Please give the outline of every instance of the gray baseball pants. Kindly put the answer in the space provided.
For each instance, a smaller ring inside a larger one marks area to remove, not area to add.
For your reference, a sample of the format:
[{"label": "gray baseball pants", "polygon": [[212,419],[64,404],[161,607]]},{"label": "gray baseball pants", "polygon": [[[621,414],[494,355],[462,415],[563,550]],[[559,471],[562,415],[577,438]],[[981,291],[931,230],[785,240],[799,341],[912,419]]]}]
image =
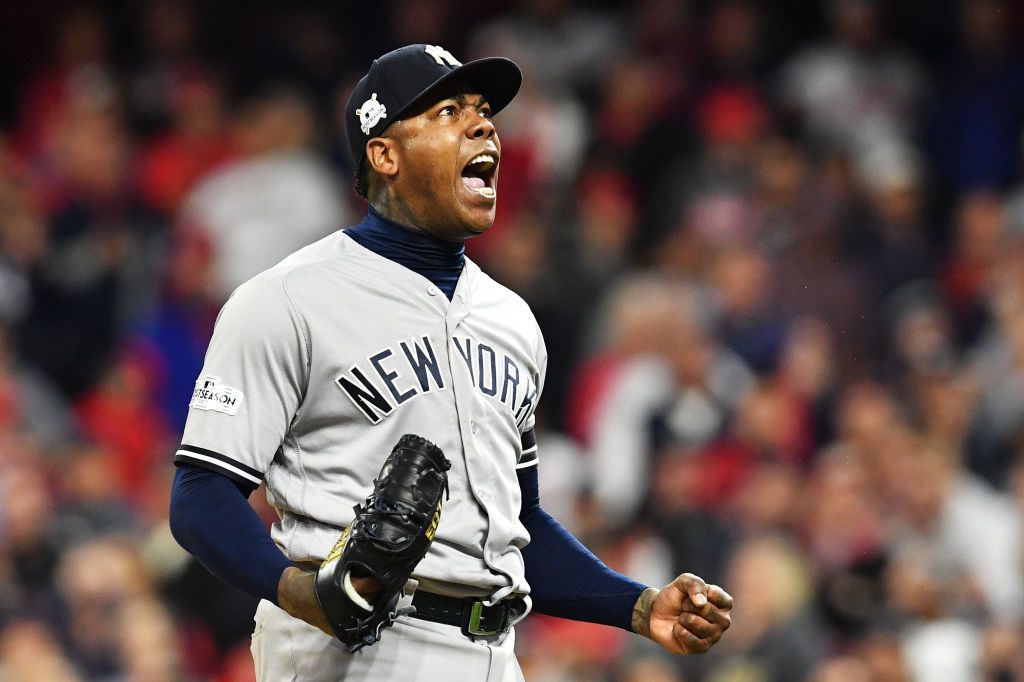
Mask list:
[{"label": "gray baseball pants", "polygon": [[381,641],[354,654],[347,653],[341,643],[311,625],[292,617],[269,601],[262,600],[257,608],[251,648],[255,664],[257,682],[336,682],[352,680],[419,682],[438,682],[452,680],[471,682],[524,682],[524,677],[514,653],[514,629],[495,637],[471,640],[463,635],[458,627],[435,623],[404,616],[384,632]]}]

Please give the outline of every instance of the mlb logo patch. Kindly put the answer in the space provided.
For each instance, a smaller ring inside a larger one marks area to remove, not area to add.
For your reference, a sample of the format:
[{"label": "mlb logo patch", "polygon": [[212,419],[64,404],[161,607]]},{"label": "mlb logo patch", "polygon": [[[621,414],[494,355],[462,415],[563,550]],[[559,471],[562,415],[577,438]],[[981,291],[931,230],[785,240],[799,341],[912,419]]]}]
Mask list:
[{"label": "mlb logo patch", "polygon": [[229,415],[236,415],[244,396],[240,390],[223,384],[218,377],[207,375],[197,379],[189,406],[196,409],[220,412]]}]

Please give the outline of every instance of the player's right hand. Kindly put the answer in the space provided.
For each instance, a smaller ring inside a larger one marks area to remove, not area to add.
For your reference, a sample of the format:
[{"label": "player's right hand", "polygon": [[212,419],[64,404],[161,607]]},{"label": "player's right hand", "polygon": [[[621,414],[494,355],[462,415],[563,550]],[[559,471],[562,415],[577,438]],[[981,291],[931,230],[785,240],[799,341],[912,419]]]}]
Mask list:
[{"label": "player's right hand", "polygon": [[634,613],[634,630],[648,637],[670,652],[680,654],[700,654],[706,652],[719,641],[731,624],[732,597],[718,585],[709,585],[696,575],[684,573],[656,593],[651,589],[642,594]]}]

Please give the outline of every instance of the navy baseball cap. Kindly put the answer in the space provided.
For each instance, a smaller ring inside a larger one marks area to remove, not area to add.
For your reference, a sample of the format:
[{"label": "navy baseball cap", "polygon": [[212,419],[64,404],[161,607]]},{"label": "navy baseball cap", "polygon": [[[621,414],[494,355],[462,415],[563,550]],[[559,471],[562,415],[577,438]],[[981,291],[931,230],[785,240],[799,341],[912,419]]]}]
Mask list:
[{"label": "navy baseball cap", "polygon": [[357,83],[346,105],[345,124],[349,148],[357,174],[365,153],[366,143],[372,138],[380,135],[394,122],[416,112],[417,106],[425,104],[426,98],[443,84],[456,80],[464,81],[488,99],[493,114],[497,114],[514,98],[522,82],[522,71],[512,60],[499,57],[485,58],[462,64],[446,50],[436,45],[414,44],[391,51],[374,60],[367,74]]}]

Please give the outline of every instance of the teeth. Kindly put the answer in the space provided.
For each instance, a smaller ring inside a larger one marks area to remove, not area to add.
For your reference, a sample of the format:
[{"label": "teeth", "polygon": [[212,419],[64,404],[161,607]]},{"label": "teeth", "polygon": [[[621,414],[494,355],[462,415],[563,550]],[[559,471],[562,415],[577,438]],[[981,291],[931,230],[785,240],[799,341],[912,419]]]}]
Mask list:
[{"label": "teeth", "polygon": [[472,165],[478,163],[495,163],[494,157],[489,154],[480,154],[473,158],[467,165]]},{"label": "teeth", "polygon": [[495,192],[494,188],[489,187],[484,187],[472,190],[481,195],[489,198],[493,198],[495,196]]}]

